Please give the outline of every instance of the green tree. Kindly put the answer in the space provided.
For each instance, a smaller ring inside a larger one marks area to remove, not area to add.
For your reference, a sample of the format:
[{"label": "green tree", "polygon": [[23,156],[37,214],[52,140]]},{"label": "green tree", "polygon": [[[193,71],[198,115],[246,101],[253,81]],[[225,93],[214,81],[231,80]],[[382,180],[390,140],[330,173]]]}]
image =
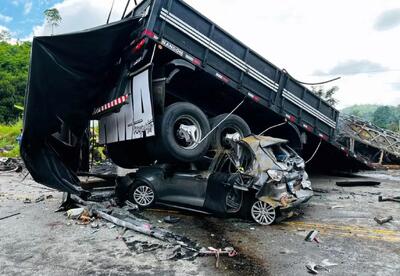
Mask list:
[{"label": "green tree", "polygon": [[0,123],[4,123],[9,124],[17,121],[21,113],[21,111],[15,108],[14,105],[23,106],[28,74],[29,62],[31,43],[27,42],[12,45],[6,42],[0,42]]},{"label": "green tree", "polygon": [[335,94],[339,89],[339,87],[338,86],[334,86],[328,89],[325,89],[321,86],[312,86],[311,89],[312,92],[323,99],[329,104],[333,106],[335,106],[338,102],[339,101],[335,98]]},{"label": "green tree", "polygon": [[393,123],[397,121],[397,120],[393,112],[389,106],[381,106],[376,109],[376,110],[373,115],[373,123],[378,126],[382,128],[386,128],[389,129],[391,125],[393,128]]},{"label": "green tree", "polygon": [[53,8],[51,9],[46,9],[44,12],[44,13],[47,23],[51,25],[51,35],[55,34],[54,33],[54,27],[58,27],[62,20],[62,18],[58,10],[59,9]]},{"label": "green tree", "polygon": [[6,42],[10,41],[11,37],[11,35],[9,31],[7,30],[0,30],[0,42]]}]

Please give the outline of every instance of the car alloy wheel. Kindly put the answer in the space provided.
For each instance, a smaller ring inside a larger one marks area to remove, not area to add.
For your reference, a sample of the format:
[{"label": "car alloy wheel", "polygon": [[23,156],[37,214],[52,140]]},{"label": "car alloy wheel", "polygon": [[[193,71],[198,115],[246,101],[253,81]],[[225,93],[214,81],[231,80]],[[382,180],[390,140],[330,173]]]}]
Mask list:
[{"label": "car alloy wheel", "polygon": [[276,212],[274,208],[270,205],[267,203],[261,201],[257,201],[252,205],[251,210],[251,215],[254,220],[258,223],[262,225],[269,225],[273,223],[275,221],[276,217]]},{"label": "car alloy wheel", "polygon": [[133,196],[135,203],[142,207],[146,207],[150,206],[153,202],[155,198],[155,196],[154,192],[152,188],[146,185],[139,185],[134,189]]}]

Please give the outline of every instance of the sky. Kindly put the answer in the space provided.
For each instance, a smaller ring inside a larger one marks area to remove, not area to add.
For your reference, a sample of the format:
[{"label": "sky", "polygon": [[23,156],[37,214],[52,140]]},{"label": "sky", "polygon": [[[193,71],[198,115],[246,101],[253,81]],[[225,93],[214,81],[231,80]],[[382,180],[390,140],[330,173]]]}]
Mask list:
[{"label": "sky", "polygon": [[[338,109],[355,104],[377,104],[396,105],[400,104],[400,0],[301,0],[185,0],[191,5],[268,60],[280,68],[285,69],[296,79],[306,82],[319,82],[338,77],[342,77],[338,81],[324,85],[325,89],[335,85],[340,88],[336,96],[339,100]],[[48,8],[57,7],[63,19],[61,25],[55,29],[56,33],[76,31],[104,24],[111,6],[112,0],[0,0],[0,29],[6,29],[11,32],[14,39],[26,40],[36,36],[50,34],[50,28],[44,20],[43,11]],[[116,0],[111,19],[115,21],[121,16],[126,0]],[[131,0],[131,8],[135,4]]]}]

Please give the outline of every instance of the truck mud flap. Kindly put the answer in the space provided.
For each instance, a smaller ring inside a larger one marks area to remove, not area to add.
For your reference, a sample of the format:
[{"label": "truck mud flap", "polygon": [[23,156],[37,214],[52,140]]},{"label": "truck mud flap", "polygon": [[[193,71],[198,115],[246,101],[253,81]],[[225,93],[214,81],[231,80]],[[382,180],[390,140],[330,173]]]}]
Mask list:
[{"label": "truck mud flap", "polygon": [[[132,32],[141,28],[145,21],[138,18],[129,18],[118,22],[85,31],[62,35],[34,38],[32,45],[31,62],[28,85],[25,100],[25,107],[23,136],[21,146],[21,155],[34,180],[47,186],[62,191],[78,194],[80,190],[80,183],[76,173],[80,160],[82,139],[88,126],[94,108],[103,101],[113,83],[109,76],[119,69],[116,65],[121,56],[124,49],[131,42],[129,37]],[[62,125],[75,138],[73,142],[55,138],[56,134],[61,132]]]}]

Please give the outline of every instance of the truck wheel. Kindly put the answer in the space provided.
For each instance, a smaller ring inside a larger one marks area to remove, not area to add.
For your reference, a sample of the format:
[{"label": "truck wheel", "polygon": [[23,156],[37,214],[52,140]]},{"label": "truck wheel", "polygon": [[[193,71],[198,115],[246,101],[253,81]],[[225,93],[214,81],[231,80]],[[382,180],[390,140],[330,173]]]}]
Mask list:
[{"label": "truck wheel", "polygon": [[205,154],[209,147],[209,140],[208,136],[204,141],[200,142],[207,134],[210,130],[209,122],[205,114],[196,106],[192,104],[183,102],[178,102],[167,107],[163,115],[158,121],[158,137],[155,141],[153,151],[156,150],[156,154],[161,159],[171,159],[187,162],[191,162],[197,160]]},{"label": "truck wheel", "polygon": [[[224,121],[218,127],[211,135],[211,146],[213,149],[228,148],[230,147],[228,142],[226,140],[226,136],[229,134],[233,134],[237,133],[241,138],[245,137],[251,134],[250,128],[246,122],[240,117],[238,115],[232,114]],[[211,129],[218,125],[228,114],[222,114],[210,119],[210,125]]]},{"label": "truck wheel", "polygon": [[129,196],[129,200],[137,205],[142,208],[146,208],[150,207],[154,205],[156,199],[156,195],[154,190],[152,187],[145,183],[140,181],[136,181],[133,185],[130,191]]}]

